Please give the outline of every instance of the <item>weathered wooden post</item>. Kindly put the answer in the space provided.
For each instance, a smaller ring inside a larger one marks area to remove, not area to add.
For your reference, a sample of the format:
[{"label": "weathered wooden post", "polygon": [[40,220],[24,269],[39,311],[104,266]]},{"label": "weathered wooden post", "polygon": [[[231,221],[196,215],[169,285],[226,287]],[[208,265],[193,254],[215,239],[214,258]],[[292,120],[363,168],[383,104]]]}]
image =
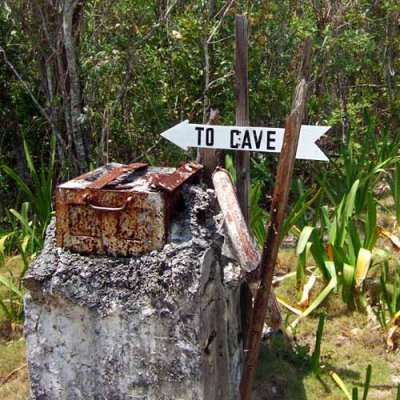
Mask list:
[{"label": "weathered wooden post", "polygon": [[296,88],[291,111],[286,120],[284,140],[279,161],[267,232],[260,264],[260,283],[257,289],[253,310],[250,332],[245,351],[245,358],[240,385],[239,400],[250,400],[254,377],[267,307],[271,290],[272,280],[281,238],[281,228],[288,199],[301,126],[301,122],[307,94],[308,65],[311,51],[311,40],[307,39],[303,52],[303,57],[299,72],[300,80]]},{"label": "weathered wooden post", "polygon": [[[196,160],[199,163],[204,166],[203,175],[203,180],[210,188],[212,185],[212,174],[217,167],[223,165],[223,151],[219,149],[212,149],[198,148]],[[218,109],[211,109],[208,124],[213,125],[219,125],[220,113]]]},{"label": "weathered wooden post", "polygon": [[[237,16],[237,38],[239,43],[237,47],[237,87],[238,109],[236,126],[207,125],[191,123],[187,120],[180,123],[163,132],[162,136],[185,150],[189,147],[212,149],[224,149],[237,151],[240,158],[249,160],[250,151],[282,153],[279,163],[269,223],[260,263],[260,284],[257,292],[249,336],[245,350],[245,362],[242,374],[240,400],[249,400],[251,393],[254,374],[268,301],[275,298],[271,295],[271,286],[274,267],[280,242],[281,226],[288,197],[295,158],[325,161],[329,160],[314,142],[331,128],[326,126],[301,126],[301,122],[307,90],[306,76],[311,45],[310,40],[306,42],[299,76],[300,80],[295,93],[291,112],[286,121],[285,129],[270,127],[252,127],[243,124],[248,118],[247,81],[247,48],[245,34],[245,17]],[[220,174],[218,170],[213,180],[217,195],[222,194],[219,200],[227,225],[236,219],[224,198],[224,191],[232,200],[235,196],[227,184],[228,173]],[[248,162],[239,160],[237,172],[238,183],[237,192],[242,210],[248,219],[249,169]],[[244,269],[255,264],[247,261],[252,258],[251,253],[246,254],[237,249],[238,260]],[[228,227],[228,236],[235,238],[238,232],[247,232],[242,228]],[[271,302],[271,309],[276,311],[276,322],[279,323],[279,313],[276,303]],[[249,244],[247,234],[239,238]],[[242,326],[250,325],[250,321],[242,320]],[[249,298],[248,294],[241,299]],[[241,243],[235,243],[239,248]],[[245,335],[248,329],[243,329]],[[242,304],[241,310],[246,309]]]},{"label": "weathered wooden post", "polygon": [[[236,15],[235,20],[236,56],[236,126],[249,126],[248,78],[248,48],[247,17],[243,15]],[[250,151],[238,151],[235,155],[235,164],[237,180],[236,185],[238,197],[246,223],[249,224],[250,217],[249,213],[250,201]]]}]

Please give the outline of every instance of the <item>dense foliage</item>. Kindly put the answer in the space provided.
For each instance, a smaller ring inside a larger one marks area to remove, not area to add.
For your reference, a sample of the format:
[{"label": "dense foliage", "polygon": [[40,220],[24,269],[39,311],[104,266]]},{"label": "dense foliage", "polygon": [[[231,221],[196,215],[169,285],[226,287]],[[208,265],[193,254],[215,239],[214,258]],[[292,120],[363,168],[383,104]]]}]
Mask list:
[{"label": "dense foliage", "polygon": [[[332,297],[350,309],[374,314],[386,337],[388,351],[393,350],[400,335],[400,261],[388,244],[399,250],[400,204],[400,84],[400,0],[246,0],[135,0],[0,0],[0,327],[23,319],[23,290],[21,280],[31,260],[43,246],[46,227],[53,215],[53,185],[101,164],[113,161],[128,163],[141,158],[158,165],[174,164],[193,155],[183,152],[160,138],[160,133],[180,121],[207,122],[210,108],[220,109],[221,124],[233,124],[235,120],[235,49],[234,26],[235,13],[247,14],[249,24],[249,87],[250,123],[256,126],[282,126],[290,108],[304,39],[310,35],[314,41],[307,106],[302,123],[334,126],[321,143],[331,161],[325,164],[305,161],[297,163],[289,211],[283,226],[283,237],[290,233],[297,241],[296,298],[278,300],[296,314],[287,317],[286,326],[294,332],[298,323]],[[276,158],[253,153],[251,163],[251,227],[259,243],[265,240],[265,223],[268,218],[268,195],[272,189]],[[310,366],[316,375],[320,375],[320,347],[325,316],[321,318]],[[352,397],[338,375],[331,371],[331,375],[348,399],[359,397],[356,387]],[[235,176],[234,155],[226,153],[226,168]],[[371,369],[368,365],[362,399],[367,398]],[[382,224],[382,215],[391,215],[390,223]],[[372,283],[379,287],[375,296],[370,296]],[[23,265],[19,269],[12,265],[16,259]]]},{"label": "dense foliage", "polygon": [[[397,95],[400,40],[398,33],[398,1],[353,0],[349,1],[231,1],[139,1],[54,0],[48,1],[2,1],[0,7],[2,60],[1,69],[1,155],[3,162],[17,166],[23,135],[31,142],[35,155],[52,132],[58,136],[59,156],[64,175],[70,170],[88,168],[91,163],[107,160],[130,161],[159,142],[159,132],[186,117],[195,122],[203,120],[208,106],[220,107],[223,123],[232,123],[234,119],[234,13],[245,12],[249,17],[250,43],[249,67],[251,122],[255,124],[282,124],[288,110],[295,80],[301,43],[308,34],[314,38],[314,53],[309,104],[305,122],[335,125],[334,131],[331,135],[333,149],[337,142],[351,135],[363,133],[365,114],[375,115],[380,127],[387,125],[396,130],[399,118],[399,99]],[[170,160],[174,149],[161,142],[153,149],[152,156],[161,161]],[[70,3],[73,4],[71,39],[65,27]],[[32,100],[29,92],[35,97],[43,113]],[[69,38],[75,60],[70,59]],[[75,95],[79,95],[78,104],[72,104]],[[73,69],[77,71],[77,78],[70,73]],[[85,149],[79,151],[79,141]]]},{"label": "dense foliage", "polygon": [[[332,162],[325,165],[303,162],[297,165],[297,180],[292,201],[292,211],[285,222],[284,231],[296,233],[300,237],[298,277],[301,288],[305,285],[305,266],[309,249],[313,255],[319,271],[332,286],[342,286],[344,302],[353,304],[360,295],[357,267],[360,250],[373,251],[378,235],[375,211],[380,197],[371,195],[384,178],[389,182],[396,205],[396,217],[400,216],[400,168],[398,163],[400,104],[398,93],[400,60],[399,0],[325,0],[239,1],[125,0],[116,2],[109,0],[2,0],[0,5],[0,225],[7,230],[1,232],[0,255],[17,249],[25,261],[40,248],[52,210],[52,187],[55,182],[109,161],[128,163],[141,157],[158,164],[174,164],[188,155],[160,139],[160,132],[184,119],[206,123],[210,108],[220,108],[221,124],[233,124],[235,119],[234,17],[237,12],[247,14],[249,23],[249,78],[250,122],[258,126],[282,125],[290,107],[303,42],[308,35],[314,39],[309,97],[303,123],[334,126],[322,143]],[[272,180],[276,160],[255,155],[252,164],[252,218],[254,232],[261,243],[265,232],[263,223],[266,216],[264,194]],[[400,307],[392,294],[382,298],[381,316],[388,312],[392,318]],[[389,282],[385,273],[383,284]]]}]

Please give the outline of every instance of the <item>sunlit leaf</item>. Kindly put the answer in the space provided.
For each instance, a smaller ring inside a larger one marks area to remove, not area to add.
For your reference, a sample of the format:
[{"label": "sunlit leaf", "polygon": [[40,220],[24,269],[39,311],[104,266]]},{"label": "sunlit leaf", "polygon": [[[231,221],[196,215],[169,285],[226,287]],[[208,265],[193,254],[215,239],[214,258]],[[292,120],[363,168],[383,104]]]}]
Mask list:
[{"label": "sunlit leaf", "polygon": [[368,273],[369,268],[371,261],[372,254],[369,250],[362,248],[360,248],[357,259],[356,267],[355,272],[355,289],[360,289]]},{"label": "sunlit leaf", "polygon": [[347,398],[347,399],[352,400],[352,397],[345,384],[341,378],[333,371],[330,371],[329,374],[338,386],[342,391]]}]

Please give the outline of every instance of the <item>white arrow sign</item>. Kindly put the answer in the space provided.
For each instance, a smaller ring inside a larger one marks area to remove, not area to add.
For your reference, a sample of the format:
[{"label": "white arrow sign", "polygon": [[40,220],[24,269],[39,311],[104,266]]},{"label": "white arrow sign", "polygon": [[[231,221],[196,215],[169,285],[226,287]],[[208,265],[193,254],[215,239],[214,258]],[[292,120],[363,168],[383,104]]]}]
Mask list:
[{"label": "white arrow sign", "polygon": [[[277,153],[281,151],[284,133],[284,128],[254,127],[229,126],[191,124],[186,120],[167,130],[160,135],[185,150],[189,147],[195,147],[234,150],[241,150],[267,152]],[[332,127],[324,126],[314,126],[302,125],[297,149],[296,158],[313,160],[330,161],[314,142],[327,131]]]}]

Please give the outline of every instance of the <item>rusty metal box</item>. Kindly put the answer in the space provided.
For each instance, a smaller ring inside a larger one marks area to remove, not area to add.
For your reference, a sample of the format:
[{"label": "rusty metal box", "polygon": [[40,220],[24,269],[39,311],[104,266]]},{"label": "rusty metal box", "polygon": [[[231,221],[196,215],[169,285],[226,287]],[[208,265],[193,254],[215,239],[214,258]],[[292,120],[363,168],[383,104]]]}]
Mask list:
[{"label": "rusty metal box", "polygon": [[126,165],[113,163],[78,177],[58,186],[56,190],[56,232],[57,246],[81,253],[106,254],[117,256],[139,255],[154,250],[163,248],[168,230],[168,224],[172,211],[176,208],[180,193],[179,187],[202,169],[201,165],[193,163],[183,164],[177,169],[165,168],[155,168],[143,163],[137,163]]}]

